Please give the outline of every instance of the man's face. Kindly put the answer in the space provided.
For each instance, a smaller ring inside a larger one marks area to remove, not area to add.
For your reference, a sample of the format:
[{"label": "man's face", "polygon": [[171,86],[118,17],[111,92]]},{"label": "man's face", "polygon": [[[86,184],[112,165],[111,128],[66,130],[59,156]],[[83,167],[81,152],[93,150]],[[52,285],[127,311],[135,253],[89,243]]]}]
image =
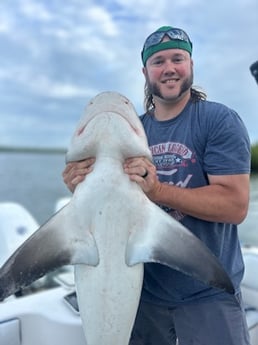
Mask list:
[{"label": "man's face", "polygon": [[169,49],[160,51],[152,55],[147,61],[146,66],[143,70],[150,93],[156,98],[167,103],[174,103],[183,98],[185,94],[189,92],[193,82],[193,74],[192,61],[188,52],[180,49]]}]

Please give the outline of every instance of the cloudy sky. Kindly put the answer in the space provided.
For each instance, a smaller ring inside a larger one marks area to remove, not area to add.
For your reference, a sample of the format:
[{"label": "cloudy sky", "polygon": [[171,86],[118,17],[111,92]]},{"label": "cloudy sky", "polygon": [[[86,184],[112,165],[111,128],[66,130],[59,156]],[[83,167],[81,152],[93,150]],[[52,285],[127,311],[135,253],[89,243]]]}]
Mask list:
[{"label": "cloudy sky", "polygon": [[189,33],[194,45],[193,55],[195,70],[195,85],[201,86],[207,93],[209,99],[224,103],[238,112],[247,126],[252,142],[258,142],[258,87],[249,69],[250,65],[258,59],[258,0],[229,0],[225,1],[189,0],[116,0],[0,0],[0,146],[5,145],[40,147],[66,147],[77,122],[90,98],[103,91],[117,91],[127,96],[134,104],[139,113],[143,112],[143,92],[144,80],[141,70],[140,53],[144,39],[161,25],[171,25],[183,28]]}]

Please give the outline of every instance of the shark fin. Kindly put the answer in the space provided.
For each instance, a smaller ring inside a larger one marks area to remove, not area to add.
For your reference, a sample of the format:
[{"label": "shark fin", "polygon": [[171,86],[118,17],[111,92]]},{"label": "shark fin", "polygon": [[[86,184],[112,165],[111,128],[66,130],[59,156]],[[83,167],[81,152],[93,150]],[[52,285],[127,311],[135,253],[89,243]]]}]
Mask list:
[{"label": "shark fin", "polygon": [[37,279],[43,276],[47,273],[56,269],[64,265],[75,264],[84,264],[94,266],[98,265],[99,257],[97,246],[93,237],[88,229],[84,229],[78,224],[75,216],[71,209],[72,205],[68,204],[53,216],[23,243],[6,262],[2,267],[0,272],[0,300],[4,299],[18,290],[27,286]]},{"label": "shark fin", "polygon": [[163,264],[182,272],[211,286],[223,289],[230,293],[234,293],[234,288],[229,277],[215,256],[202,241],[195,236],[180,223],[162,211],[159,207],[152,203],[148,203],[144,211],[145,225],[141,228],[133,230],[130,235],[126,251],[126,263],[130,266],[140,263],[146,263],[150,262]]}]

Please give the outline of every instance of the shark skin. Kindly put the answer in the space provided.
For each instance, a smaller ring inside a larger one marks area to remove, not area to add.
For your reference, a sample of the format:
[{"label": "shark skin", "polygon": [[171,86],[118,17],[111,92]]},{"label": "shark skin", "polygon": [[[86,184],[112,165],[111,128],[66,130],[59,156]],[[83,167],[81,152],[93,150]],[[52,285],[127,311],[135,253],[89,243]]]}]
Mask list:
[{"label": "shark skin", "polygon": [[46,222],[27,240],[21,245],[3,266],[0,271],[0,301],[12,294],[17,290],[28,285],[48,272],[67,264],[75,265],[75,280],[79,306],[87,345],[128,345],[138,306],[142,288],[144,263],[150,262],[164,264],[202,281],[208,285],[234,293],[234,288],[228,276],[216,258],[202,242],[183,226],[149,200],[138,185],[130,180],[123,170],[123,161],[129,157],[140,156],[151,157],[143,127],[130,101],[120,94],[113,92],[105,92],[96,96],[88,105],[74,133],[67,154],[67,161],[75,161],[91,157],[96,157],[93,171],[76,188],[70,202]]}]

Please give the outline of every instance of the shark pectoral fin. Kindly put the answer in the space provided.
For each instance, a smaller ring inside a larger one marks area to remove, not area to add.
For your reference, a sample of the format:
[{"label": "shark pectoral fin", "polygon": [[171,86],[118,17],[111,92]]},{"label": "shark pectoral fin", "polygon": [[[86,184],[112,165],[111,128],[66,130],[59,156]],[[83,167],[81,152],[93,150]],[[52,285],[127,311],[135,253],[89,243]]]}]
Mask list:
[{"label": "shark pectoral fin", "polygon": [[73,248],[70,263],[72,265],[83,264],[91,266],[97,266],[99,263],[99,254],[97,246],[94,238],[91,233],[88,231],[84,234],[83,238],[78,237],[74,237],[72,241],[73,241],[72,248]]},{"label": "shark pectoral fin", "polygon": [[2,300],[15,292],[19,289],[27,286],[47,273],[65,265],[81,263],[91,265],[97,265],[99,260],[98,251],[94,239],[88,231],[83,232],[77,224],[76,219],[70,209],[70,205],[68,204],[52,217],[19,247],[3,266],[0,270],[0,300]]},{"label": "shark pectoral fin", "polygon": [[145,263],[150,262],[158,263],[169,266],[173,269],[180,271],[211,286],[225,290],[230,293],[234,293],[234,288],[229,277],[215,256],[206,246],[206,245],[195,236],[180,223],[164,212],[157,206],[151,203],[143,211],[142,216],[145,218],[144,227],[133,230],[129,238],[126,253],[126,263],[131,266],[141,262]]}]

